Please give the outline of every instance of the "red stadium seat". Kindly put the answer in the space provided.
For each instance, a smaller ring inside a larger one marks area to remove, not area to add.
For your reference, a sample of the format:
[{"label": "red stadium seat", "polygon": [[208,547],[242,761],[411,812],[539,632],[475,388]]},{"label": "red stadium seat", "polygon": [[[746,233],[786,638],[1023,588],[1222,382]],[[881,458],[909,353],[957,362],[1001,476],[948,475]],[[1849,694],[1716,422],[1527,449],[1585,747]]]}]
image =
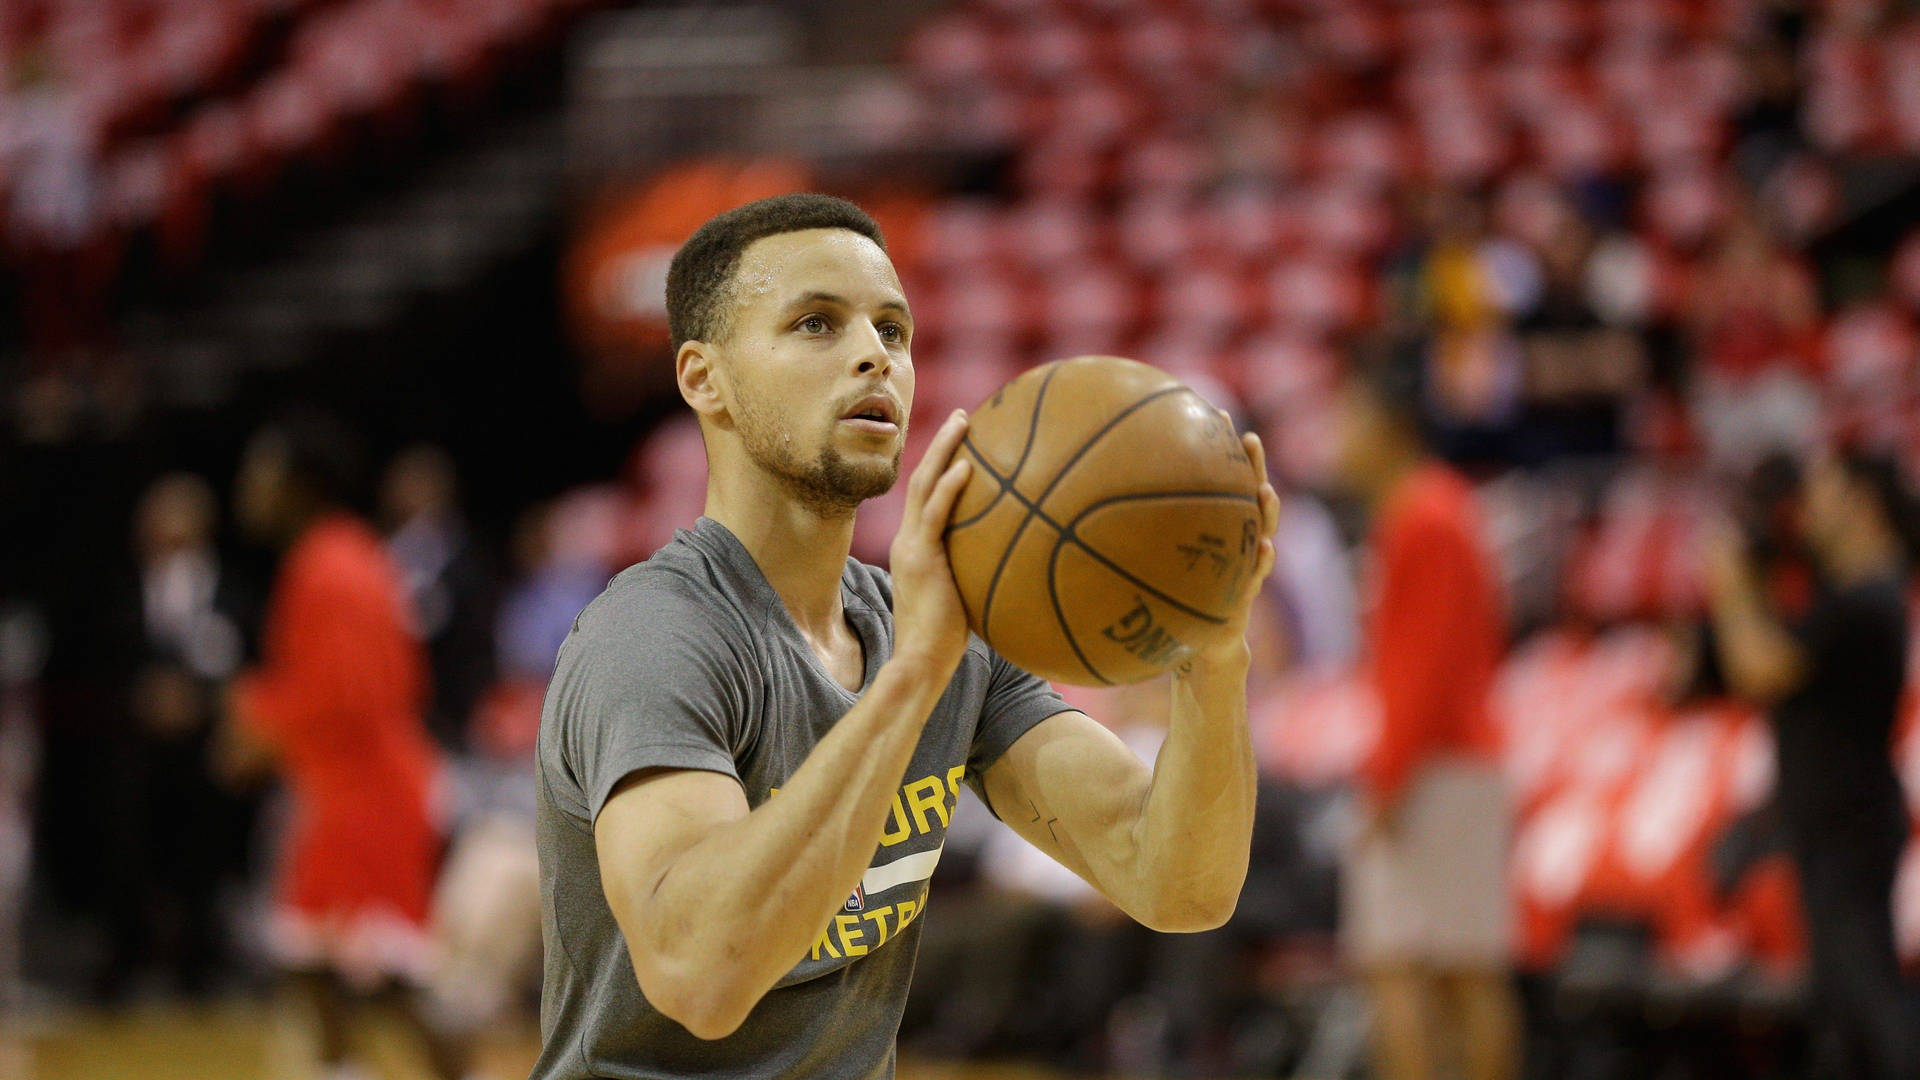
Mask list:
[{"label": "red stadium seat", "polygon": [[1116,215],[1116,238],[1119,252],[1138,269],[1158,270],[1185,261],[1191,257],[1204,239],[1188,200],[1174,195],[1149,194],[1124,203]]},{"label": "red stadium seat", "polygon": [[1212,340],[1216,346],[1252,323],[1257,301],[1257,287],[1230,267],[1214,263],[1203,262],[1170,267],[1161,277],[1155,311],[1161,325],[1182,328],[1183,338]]},{"label": "red stadium seat", "polygon": [[1298,246],[1304,234],[1306,211],[1299,200],[1276,188],[1264,186],[1244,185],[1227,190],[1209,201],[1200,211],[1199,227],[1205,230],[1208,247],[1249,267],[1263,266]]},{"label": "red stadium seat", "polygon": [[1315,170],[1322,175],[1339,177],[1362,186],[1383,186],[1406,175],[1410,167],[1405,152],[1406,141],[1397,123],[1383,114],[1371,112],[1353,112],[1320,124],[1313,160]]},{"label": "red stadium seat", "polygon": [[1048,276],[1041,323],[1047,336],[1043,348],[1048,357],[1114,351],[1137,331],[1141,308],[1139,289],[1131,280],[1107,266],[1087,264]]},{"label": "red stadium seat", "polygon": [[1094,65],[1095,50],[1091,31],[1075,20],[1056,17],[1021,27],[1010,36],[1006,49],[1014,77],[1052,85],[1066,85],[1083,77]]},{"label": "red stadium seat", "polygon": [[1357,267],[1334,260],[1302,257],[1276,266],[1267,280],[1267,312],[1272,321],[1315,335],[1327,335],[1350,329],[1358,324],[1363,315],[1367,299],[1366,281]]},{"label": "red stadium seat", "polygon": [[1001,226],[1000,243],[1004,251],[1031,269],[1041,271],[1084,262],[1096,254],[1100,241],[1100,227],[1090,207],[1083,202],[1054,199],[1032,201],[1014,209]]},{"label": "red stadium seat", "polygon": [[1210,177],[1210,162],[1206,150],[1194,141],[1173,136],[1159,136],[1139,140],[1123,152],[1118,164],[1115,182],[1123,193],[1153,197],[1182,197],[1196,192]]},{"label": "red stadium seat", "polygon": [[1503,30],[1510,48],[1517,52],[1541,51],[1563,53],[1574,51],[1587,41],[1591,32],[1590,8],[1574,0],[1533,0],[1529,2],[1500,4],[1500,13],[1504,20]]}]

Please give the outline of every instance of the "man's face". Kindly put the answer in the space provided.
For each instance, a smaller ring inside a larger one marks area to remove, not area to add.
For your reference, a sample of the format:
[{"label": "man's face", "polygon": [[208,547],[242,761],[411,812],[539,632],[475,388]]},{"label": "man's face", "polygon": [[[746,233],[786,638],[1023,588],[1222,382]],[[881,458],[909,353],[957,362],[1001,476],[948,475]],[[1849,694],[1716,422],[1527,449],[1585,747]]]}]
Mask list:
[{"label": "man's face", "polygon": [[137,510],[135,536],[136,547],[143,558],[156,559],[175,552],[204,546],[210,541],[216,512],[213,497],[202,482],[183,476],[173,476],[160,480],[144,494]]},{"label": "man's face", "polygon": [[820,512],[847,512],[889,490],[897,478],[915,382],[909,349],[913,323],[891,261],[875,243],[847,229],[816,229],[776,235],[757,241],[745,250],[733,280],[729,326],[715,350],[725,414],[718,422],[733,425],[754,462],[783,480],[797,496]]},{"label": "man's face", "polygon": [[288,466],[286,449],[280,440],[269,434],[254,439],[244,453],[235,486],[235,516],[243,531],[255,540],[270,539],[276,535],[283,517]]}]

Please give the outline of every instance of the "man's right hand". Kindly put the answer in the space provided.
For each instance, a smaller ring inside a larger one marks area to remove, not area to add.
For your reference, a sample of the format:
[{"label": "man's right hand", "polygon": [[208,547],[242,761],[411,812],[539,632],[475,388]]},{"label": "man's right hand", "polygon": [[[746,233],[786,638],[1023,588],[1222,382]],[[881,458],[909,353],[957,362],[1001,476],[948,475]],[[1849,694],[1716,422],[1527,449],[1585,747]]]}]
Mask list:
[{"label": "man's right hand", "polygon": [[968,620],[948,561],[943,535],[954,506],[970,475],[970,461],[955,454],[967,430],[965,410],[955,410],[944,422],[909,480],[905,509],[889,555],[894,594],[895,638],[894,657],[925,665],[934,675],[950,674],[964,653],[968,640]]}]

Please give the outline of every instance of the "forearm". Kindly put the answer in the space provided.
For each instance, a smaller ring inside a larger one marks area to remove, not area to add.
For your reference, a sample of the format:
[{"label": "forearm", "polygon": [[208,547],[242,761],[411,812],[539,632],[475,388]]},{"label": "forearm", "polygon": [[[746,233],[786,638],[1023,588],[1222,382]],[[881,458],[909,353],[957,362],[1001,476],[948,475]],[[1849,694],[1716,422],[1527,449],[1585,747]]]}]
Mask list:
[{"label": "forearm", "polygon": [[672,860],[656,885],[636,891],[645,900],[634,921],[660,982],[704,997],[684,1009],[724,1035],[804,954],[856,885],[878,846],[886,815],[932,707],[948,680],[930,667],[899,659],[884,666],[861,699],[816,746],[776,796],[738,820],[714,830]]},{"label": "forearm", "polygon": [[1799,650],[1788,633],[1770,614],[1748,574],[1729,575],[1712,590],[1709,606],[1720,662],[1732,689],[1739,695],[1760,704],[1769,704],[1788,693],[1799,679]]},{"label": "forearm", "polygon": [[1257,780],[1246,710],[1246,657],[1239,655],[1224,663],[1196,662],[1189,671],[1173,679],[1171,717],[1167,737],[1156,759],[1152,778],[1135,831],[1137,855],[1133,885],[1144,909],[1155,913],[1152,922],[1164,929],[1206,929],[1224,922],[1235,906],[1247,871]]}]

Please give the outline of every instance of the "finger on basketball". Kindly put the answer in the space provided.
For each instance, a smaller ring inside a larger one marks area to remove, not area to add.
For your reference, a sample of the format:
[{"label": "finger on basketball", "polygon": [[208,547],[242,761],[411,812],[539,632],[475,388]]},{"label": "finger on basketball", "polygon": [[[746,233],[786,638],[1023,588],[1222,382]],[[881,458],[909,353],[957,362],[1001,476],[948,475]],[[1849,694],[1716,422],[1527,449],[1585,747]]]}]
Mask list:
[{"label": "finger on basketball", "polygon": [[1258,482],[1263,485],[1267,483],[1269,478],[1264,456],[1264,445],[1258,434],[1251,432],[1242,434],[1242,444],[1245,449],[1250,462],[1254,467]]},{"label": "finger on basketball", "polygon": [[951,462],[934,487],[922,509],[922,525],[936,535],[943,531],[952,513],[954,505],[964,488],[971,473],[972,464],[967,458],[957,458]]},{"label": "finger on basketball", "polygon": [[913,512],[923,505],[931,490],[949,464],[959,441],[965,434],[965,410],[955,409],[937,431],[924,456],[909,479],[907,495],[908,511]]}]

